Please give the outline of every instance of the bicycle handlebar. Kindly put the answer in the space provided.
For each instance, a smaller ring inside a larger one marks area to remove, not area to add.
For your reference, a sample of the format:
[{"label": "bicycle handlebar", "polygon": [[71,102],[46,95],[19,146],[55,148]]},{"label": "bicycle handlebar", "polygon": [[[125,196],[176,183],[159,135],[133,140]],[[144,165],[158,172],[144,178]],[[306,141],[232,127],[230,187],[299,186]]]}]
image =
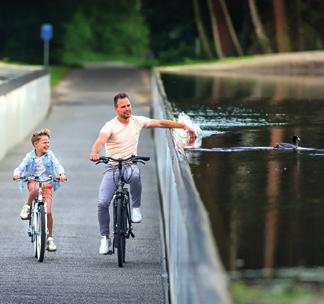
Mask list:
[{"label": "bicycle handlebar", "polygon": [[150,159],[150,157],[143,156],[139,156],[133,155],[129,157],[124,159],[120,158],[115,158],[111,157],[101,156],[97,162],[96,160],[96,164],[102,163],[106,163],[106,164],[110,161],[114,161],[119,163],[117,164],[123,164],[121,163],[130,161],[134,163],[139,162],[143,163],[143,165],[145,161],[149,161]]},{"label": "bicycle handlebar", "polygon": [[20,177],[19,179],[21,180],[28,181],[32,180],[33,181],[44,183],[51,181],[58,180],[58,178],[53,178],[55,177],[50,176],[46,178],[41,179],[40,177],[36,176],[31,176],[27,177]]}]

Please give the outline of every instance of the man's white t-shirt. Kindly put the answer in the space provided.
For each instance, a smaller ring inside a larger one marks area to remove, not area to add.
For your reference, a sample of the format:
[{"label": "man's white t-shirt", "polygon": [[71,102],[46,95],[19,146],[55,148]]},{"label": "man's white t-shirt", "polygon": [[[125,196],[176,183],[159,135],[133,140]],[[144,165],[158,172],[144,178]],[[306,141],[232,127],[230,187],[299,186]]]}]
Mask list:
[{"label": "man's white t-shirt", "polygon": [[109,121],[104,125],[100,131],[100,133],[104,133],[108,135],[108,139],[105,145],[106,155],[115,158],[126,158],[132,155],[136,155],[137,151],[138,143],[141,129],[149,126],[151,119],[143,116],[131,116],[129,121],[127,125],[122,124],[117,117]]}]

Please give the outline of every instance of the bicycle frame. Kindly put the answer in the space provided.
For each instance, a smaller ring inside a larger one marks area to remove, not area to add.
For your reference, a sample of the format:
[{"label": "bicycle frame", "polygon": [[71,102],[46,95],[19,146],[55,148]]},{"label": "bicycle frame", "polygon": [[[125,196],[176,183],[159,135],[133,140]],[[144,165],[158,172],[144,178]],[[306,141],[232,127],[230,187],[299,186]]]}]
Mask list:
[{"label": "bicycle frame", "polygon": [[144,161],[148,161],[150,158],[148,157],[132,156],[126,159],[116,159],[109,157],[100,157],[96,163],[107,163],[111,160],[118,163],[118,171],[117,188],[113,198],[113,230],[114,234],[113,245],[113,254],[117,248],[118,262],[119,267],[122,267],[125,262],[126,241],[130,236],[135,237],[134,233],[132,231],[132,226],[130,204],[130,197],[129,193],[128,188],[125,187],[126,182],[124,181],[122,173],[123,163],[130,161],[134,163],[139,162],[144,163]]},{"label": "bicycle frame", "polygon": [[[131,211],[130,210],[130,200],[128,188],[125,187],[125,183],[120,176],[118,179],[117,189],[114,196],[113,200],[114,214],[114,221],[113,225],[114,229],[114,235],[116,235],[116,224],[117,220],[115,217],[116,212],[117,204],[120,201],[122,204],[122,208],[125,213],[126,211],[126,214],[127,222],[125,227],[122,227],[123,231],[121,231],[125,236],[128,239],[130,235],[134,238],[135,236],[132,231]],[[121,172],[118,173],[121,174]]]},{"label": "bicycle frame", "polygon": [[[43,190],[41,185],[39,185],[38,193],[36,198],[32,201],[32,204],[30,209],[30,213],[29,228],[33,228],[33,224],[31,219],[36,216],[34,215],[38,212],[40,204],[41,205],[45,206],[44,207],[45,214],[47,215],[47,205],[46,202],[43,201]],[[47,216],[45,218],[45,227],[47,227]],[[29,231],[28,235],[32,237],[32,236]],[[33,240],[32,241],[33,243]]]},{"label": "bicycle frame", "polygon": [[38,261],[41,262],[43,261],[45,252],[45,247],[47,232],[47,206],[43,199],[43,185],[49,182],[53,182],[52,176],[42,180],[38,177],[32,176],[24,179],[29,182],[30,180],[35,181],[38,185],[38,191],[37,196],[32,202],[30,210],[30,217],[29,221],[28,234],[31,238],[31,241],[34,245],[34,254]]},{"label": "bicycle frame", "polygon": [[117,188],[114,196],[113,203],[113,236],[114,234],[113,243],[113,254],[117,248],[118,262],[119,267],[122,267],[125,262],[126,244],[126,239],[128,239],[130,235],[134,238],[135,236],[132,231],[132,225],[130,215],[131,214],[130,207],[130,200],[128,188],[125,187],[126,182],[124,180],[122,174],[122,164],[123,163],[119,162],[118,167],[118,177]]}]

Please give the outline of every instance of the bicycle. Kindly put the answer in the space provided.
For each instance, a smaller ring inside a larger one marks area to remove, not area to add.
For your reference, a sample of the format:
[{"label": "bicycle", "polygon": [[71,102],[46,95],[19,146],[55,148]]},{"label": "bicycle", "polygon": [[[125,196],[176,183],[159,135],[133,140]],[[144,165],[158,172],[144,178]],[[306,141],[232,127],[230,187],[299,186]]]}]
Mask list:
[{"label": "bicycle", "polygon": [[29,176],[31,177],[21,178],[25,181],[33,181],[37,182],[39,186],[38,191],[36,198],[32,202],[29,217],[28,236],[30,237],[33,244],[35,258],[37,258],[38,262],[43,262],[45,253],[46,240],[47,230],[47,216],[46,203],[43,199],[43,187],[45,183],[53,182],[54,178],[50,176],[47,178],[41,179],[37,176]]},{"label": "bicycle", "polygon": [[119,267],[123,267],[123,263],[125,263],[126,247],[126,239],[129,239],[130,235],[133,239],[135,236],[132,230],[131,212],[130,205],[130,197],[128,189],[125,185],[127,183],[124,179],[122,175],[122,169],[124,163],[137,163],[139,162],[143,164],[150,159],[150,157],[138,156],[133,155],[125,159],[108,157],[100,157],[96,164],[103,163],[108,164],[109,161],[117,162],[118,173],[118,177],[116,183],[117,188],[113,200],[113,250],[113,254],[115,253],[115,249],[117,250],[118,264]]}]

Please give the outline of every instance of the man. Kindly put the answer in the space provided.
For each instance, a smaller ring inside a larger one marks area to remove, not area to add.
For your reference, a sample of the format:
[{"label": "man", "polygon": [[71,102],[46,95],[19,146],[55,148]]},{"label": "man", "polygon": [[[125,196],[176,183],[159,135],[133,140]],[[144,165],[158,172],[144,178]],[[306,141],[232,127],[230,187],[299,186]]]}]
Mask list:
[{"label": "man", "polygon": [[[126,158],[137,153],[137,149],[141,128],[181,128],[187,131],[191,139],[196,137],[195,130],[185,124],[169,120],[162,120],[152,119],[141,116],[133,116],[131,103],[127,93],[119,93],[114,98],[114,106],[117,116],[113,119],[107,122],[102,128],[92,148],[90,156],[90,160],[95,161],[99,159],[99,153],[105,144],[106,155],[115,158]],[[110,220],[109,209],[109,205],[116,190],[114,179],[116,171],[111,164],[104,174],[99,190],[98,205],[98,217],[101,239],[99,251],[100,254],[112,254],[112,242],[109,236],[109,224]],[[142,189],[139,170],[136,164],[131,164],[126,167],[124,174],[128,177],[127,179],[130,185],[130,190],[132,198],[132,220],[135,224],[141,222],[142,218],[140,210]]]}]

